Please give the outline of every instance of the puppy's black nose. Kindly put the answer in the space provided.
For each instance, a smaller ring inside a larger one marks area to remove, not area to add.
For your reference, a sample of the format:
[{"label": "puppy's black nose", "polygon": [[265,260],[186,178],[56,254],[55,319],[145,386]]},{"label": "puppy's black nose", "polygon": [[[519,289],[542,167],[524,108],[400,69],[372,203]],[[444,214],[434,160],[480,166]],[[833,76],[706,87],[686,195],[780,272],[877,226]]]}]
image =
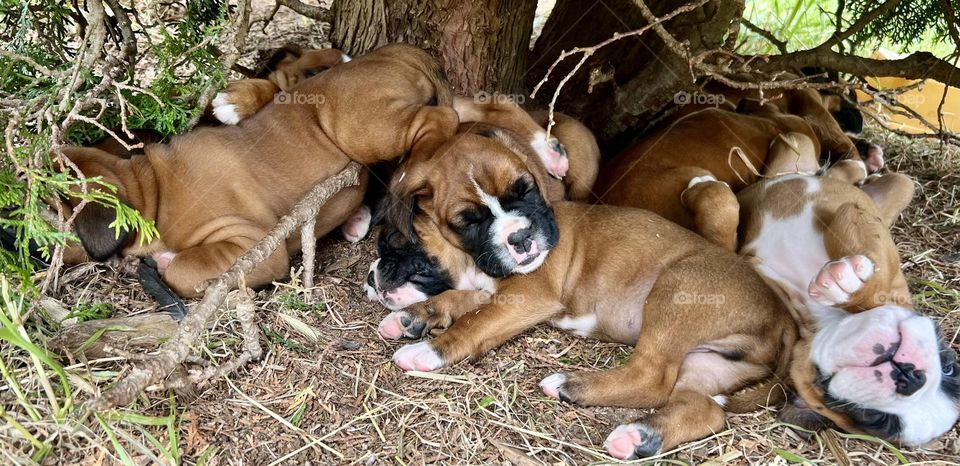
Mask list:
[{"label": "puppy's black nose", "polygon": [[529,228],[524,228],[509,235],[507,239],[508,243],[512,246],[519,252],[529,252],[532,244],[532,230]]},{"label": "puppy's black nose", "polygon": [[895,368],[890,373],[891,378],[895,381],[897,393],[906,396],[910,396],[920,389],[926,383],[926,377],[923,370],[918,370],[914,364],[910,363],[898,363],[895,361],[891,361]]},{"label": "puppy's black nose", "polygon": [[367,280],[367,284],[371,287],[375,289],[376,289],[375,276],[375,272],[371,270],[368,274]]}]

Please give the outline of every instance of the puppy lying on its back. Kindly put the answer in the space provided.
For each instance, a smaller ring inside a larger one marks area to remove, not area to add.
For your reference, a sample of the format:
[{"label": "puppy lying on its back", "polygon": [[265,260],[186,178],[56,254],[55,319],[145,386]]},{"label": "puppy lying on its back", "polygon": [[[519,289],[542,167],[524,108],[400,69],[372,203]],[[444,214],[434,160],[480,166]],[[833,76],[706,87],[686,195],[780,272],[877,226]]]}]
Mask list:
[{"label": "puppy lying on its back", "polygon": [[[781,416],[788,422],[814,427],[824,422],[913,445],[925,442],[950,430],[960,415],[960,372],[955,354],[933,320],[915,312],[900,265],[899,256],[888,229],[913,196],[913,181],[901,174],[874,175],[861,190],[832,168],[825,176],[787,175],[754,184],[740,193],[742,245],[739,253],[748,256],[774,289],[779,292],[807,332],[816,334],[807,344],[818,371],[803,367],[792,374],[795,387],[805,402],[802,407],[791,403]],[[783,391],[776,389],[761,394],[767,401],[779,399]]]}]

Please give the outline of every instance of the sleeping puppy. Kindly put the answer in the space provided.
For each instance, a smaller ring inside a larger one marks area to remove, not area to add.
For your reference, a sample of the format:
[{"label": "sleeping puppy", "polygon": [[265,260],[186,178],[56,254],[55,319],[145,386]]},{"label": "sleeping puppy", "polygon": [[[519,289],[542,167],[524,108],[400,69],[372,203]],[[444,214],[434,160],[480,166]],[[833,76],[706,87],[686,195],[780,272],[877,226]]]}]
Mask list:
[{"label": "sleeping puppy", "polygon": [[[380,302],[393,312],[381,322],[380,331],[385,338],[419,338],[425,330],[447,327],[456,316],[485,302],[493,288],[493,279],[468,267],[452,273],[439,268],[435,259],[428,257],[418,245],[397,234],[395,227],[389,226],[384,230],[391,240],[378,242],[379,256],[383,259],[396,257],[422,267],[419,274],[416,267],[393,266],[397,261],[385,260],[372,264],[365,288],[369,299]],[[540,158],[530,156],[530,149],[523,144],[524,138],[508,129],[485,124],[461,125],[461,132],[470,132],[494,139],[524,159],[527,167],[535,177],[538,187],[546,199],[554,203],[563,199],[584,200],[589,196],[589,190],[597,172],[600,155],[596,140],[588,129],[573,118],[557,112],[555,116],[556,123],[553,132],[560,140],[569,158],[569,171],[562,181],[549,177]],[[545,126],[547,120],[546,112],[531,112],[531,116]],[[501,116],[498,123],[506,127],[517,128],[517,124]],[[409,314],[416,314],[421,318],[412,319]],[[429,268],[431,273],[422,273],[423,268]],[[408,328],[413,322],[418,327]],[[416,309],[402,310],[412,306]]]},{"label": "sleeping puppy", "polygon": [[[533,188],[534,180],[521,158],[478,136],[464,133],[440,149],[447,155],[411,168],[394,192],[416,209],[393,212],[398,229],[409,232],[444,267],[470,261],[484,273],[499,278],[495,294],[475,312],[463,313],[447,331],[432,340],[402,347],[394,355],[394,361],[405,370],[433,371],[467,358],[480,358],[490,349],[539,323],[548,322],[579,335],[635,345],[634,353],[624,365],[608,371],[550,375],[540,383],[546,395],[577,404],[661,409],[644,419],[616,428],[606,441],[607,451],[619,458],[645,457],[670,449],[682,442],[702,438],[724,427],[726,395],[775,377],[805,388],[798,392],[802,399],[851,432],[872,431],[876,418],[867,411],[823,404],[806,389],[818,383],[810,374],[829,373],[841,355],[815,353],[822,344],[801,334],[786,308],[746,261],[647,211],[624,208],[602,208],[563,202],[550,204]],[[886,438],[908,442],[922,441],[921,437],[893,436],[887,431],[875,431]],[[816,335],[830,345],[841,335]],[[872,327],[862,337],[880,340]],[[862,408],[883,408],[872,400]]]},{"label": "sleeping puppy", "polygon": [[[755,184],[740,193],[742,245],[739,253],[749,258],[772,287],[780,293],[806,331],[816,335],[808,345],[817,370],[804,369],[794,376],[797,391],[806,391],[802,409],[791,404],[782,416],[789,422],[812,427],[828,419],[842,427],[851,421],[870,434],[912,445],[923,443],[948,431],[960,417],[960,372],[956,364],[956,354],[941,334],[934,320],[915,312],[889,228],[913,197],[913,181],[901,174],[874,175],[862,189],[852,185],[847,173],[835,174],[836,166],[823,177],[788,175]],[[774,390],[769,393],[776,400],[783,390]]]},{"label": "sleeping puppy", "polygon": [[[154,257],[166,281],[181,297],[197,296],[196,286],[223,273],[245,251],[262,238],[312,186],[342,170],[351,161],[368,164],[422,151],[430,153],[455,133],[459,120],[451,105],[453,99],[435,61],[426,52],[411,46],[397,44],[384,47],[297,84],[290,91],[302,98],[270,104],[237,126],[202,127],[172,139],[168,144],[146,146],[144,155],[125,160],[92,148],[64,148],[64,153],[89,177],[98,176],[119,189],[116,195],[155,223],[161,237],[144,244],[136,234],[121,231],[119,237],[111,226],[117,214],[97,205],[89,205],[79,213],[75,226],[83,247],[94,260],[103,260],[117,254]],[[319,237],[347,220],[359,210],[366,180],[364,175],[360,185],[338,192],[321,210],[315,231]],[[299,238],[293,237],[271,257],[246,277],[248,286],[262,286],[287,275],[290,255],[299,249]],[[78,204],[77,198],[70,198],[68,207]]]},{"label": "sleeping puppy", "polygon": [[[820,152],[819,140],[810,125],[802,118],[780,112],[775,106],[767,104],[746,115],[719,109],[706,109],[682,116],[663,129],[646,137],[603,165],[594,190],[599,203],[648,209],[684,227],[694,230],[712,242],[733,251],[736,245],[735,227],[738,217],[735,193],[764,176],[774,175],[781,171],[816,171],[819,167],[815,155]],[[813,162],[803,165],[808,159],[805,154],[813,154]]]}]

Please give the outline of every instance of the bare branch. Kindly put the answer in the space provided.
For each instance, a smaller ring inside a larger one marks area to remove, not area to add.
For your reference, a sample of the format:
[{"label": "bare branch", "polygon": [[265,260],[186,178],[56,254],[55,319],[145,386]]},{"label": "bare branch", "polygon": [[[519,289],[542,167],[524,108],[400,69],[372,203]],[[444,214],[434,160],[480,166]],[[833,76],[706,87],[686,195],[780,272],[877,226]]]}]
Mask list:
[{"label": "bare branch", "polygon": [[836,34],[816,48],[819,49],[829,49],[835,45],[839,44],[854,34],[862,30],[865,26],[879,17],[893,9],[902,0],[887,0],[876,8],[866,13],[862,16],[852,25],[844,31]]},{"label": "bare branch", "polygon": [[916,52],[902,59],[888,60],[875,59],[841,54],[828,49],[817,48],[782,55],[757,57],[753,65],[753,69],[770,72],[820,66],[840,72],[862,77],[875,76],[891,76],[909,79],[934,79],[949,86],[956,87],[960,86],[960,71],[948,62],[939,58],[928,52]]},{"label": "bare branch", "polygon": [[318,6],[309,5],[297,0],[277,0],[276,4],[279,5],[284,6],[302,15],[318,21],[329,22],[333,20],[333,14],[329,9]]},{"label": "bare branch", "polygon": [[787,53],[787,43],[784,41],[778,38],[770,32],[754,24],[745,18],[740,21],[747,29],[759,35],[775,46],[781,53]]}]

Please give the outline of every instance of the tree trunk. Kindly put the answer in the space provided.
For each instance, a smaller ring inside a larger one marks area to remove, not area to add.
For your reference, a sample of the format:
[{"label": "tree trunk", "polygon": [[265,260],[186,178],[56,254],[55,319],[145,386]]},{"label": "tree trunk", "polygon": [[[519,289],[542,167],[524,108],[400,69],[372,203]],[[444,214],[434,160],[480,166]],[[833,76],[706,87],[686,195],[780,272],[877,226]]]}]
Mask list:
[{"label": "tree trunk", "polygon": [[487,0],[473,1],[451,0],[433,0],[429,2],[414,0],[352,0],[335,2],[332,41],[334,45],[350,55],[359,55],[385,43],[404,42],[419,46],[436,54],[456,92],[465,95],[473,95],[480,91],[510,93],[523,93],[529,46],[537,0]]},{"label": "tree trunk", "polygon": [[[679,90],[694,91],[694,79],[686,61],[667,48],[654,31],[650,30],[641,36],[627,38],[613,43],[597,51],[562,89],[557,107],[581,118],[596,134],[607,154],[618,151],[649,121],[653,119],[669,105]],[[579,46],[591,46],[610,38],[616,32],[626,32],[638,29],[646,24],[637,6],[630,0],[608,0],[584,10],[584,3],[578,0],[558,0],[531,55],[537,57],[526,83],[531,87],[541,80],[549,67],[561,52]],[[678,41],[688,43],[692,52],[717,48],[722,45],[732,22],[742,14],[742,2],[713,0],[697,10],[682,15],[666,23],[666,28]],[[537,102],[542,105],[548,104],[559,82],[579,60],[581,56],[572,56],[556,68],[537,96]],[[684,5],[687,1],[665,0],[646,0],[648,6],[658,18]]]}]

